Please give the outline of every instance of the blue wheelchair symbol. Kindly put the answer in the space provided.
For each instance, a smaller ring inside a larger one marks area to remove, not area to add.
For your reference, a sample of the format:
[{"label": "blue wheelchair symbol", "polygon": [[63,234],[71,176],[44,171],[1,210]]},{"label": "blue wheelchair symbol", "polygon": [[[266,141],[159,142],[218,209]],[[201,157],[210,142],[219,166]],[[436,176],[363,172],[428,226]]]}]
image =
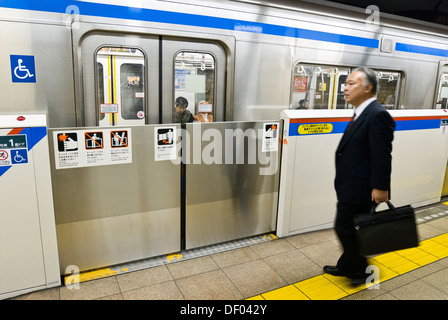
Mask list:
[{"label": "blue wheelchair symbol", "polygon": [[12,82],[17,82],[36,83],[35,64],[34,56],[16,55],[10,55]]},{"label": "blue wheelchair symbol", "polygon": [[21,164],[28,163],[28,158],[27,149],[12,149],[11,152],[11,163],[14,164]]}]

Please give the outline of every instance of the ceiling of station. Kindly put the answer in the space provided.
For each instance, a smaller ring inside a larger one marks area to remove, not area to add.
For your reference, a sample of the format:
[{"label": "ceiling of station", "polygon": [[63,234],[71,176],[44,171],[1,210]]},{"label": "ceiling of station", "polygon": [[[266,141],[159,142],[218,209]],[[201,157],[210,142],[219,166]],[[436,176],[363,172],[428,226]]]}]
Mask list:
[{"label": "ceiling of station", "polygon": [[372,0],[327,0],[325,1],[336,3],[353,6],[359,8],[366,9],[368,6],[375,5],[379,8],[379,11],[404,17],[406,17],[433,23],[448,26],[448,0]]}]

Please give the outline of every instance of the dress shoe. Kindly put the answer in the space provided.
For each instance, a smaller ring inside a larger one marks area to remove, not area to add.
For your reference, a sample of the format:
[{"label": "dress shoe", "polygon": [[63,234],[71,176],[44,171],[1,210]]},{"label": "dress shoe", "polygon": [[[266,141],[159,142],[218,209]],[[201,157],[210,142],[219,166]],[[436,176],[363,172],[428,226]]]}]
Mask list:
[{"label": "dress shoe", "polygon": [[340,270],[339,269],[337,266],[328,266],[328,265],[323,267],[324,272],[334,276],[346,276],[346,274]]}]

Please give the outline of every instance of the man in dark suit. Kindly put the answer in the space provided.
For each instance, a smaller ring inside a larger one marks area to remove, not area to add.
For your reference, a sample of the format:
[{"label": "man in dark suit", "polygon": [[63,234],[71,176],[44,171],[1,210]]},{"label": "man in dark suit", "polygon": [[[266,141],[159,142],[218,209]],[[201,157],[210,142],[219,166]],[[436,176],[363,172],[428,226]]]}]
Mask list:
[{"label": "man in dark suit", "polygon": [[339,259],[336,266],[325,266],[323,271],[336,276],[345,276],[351,279],[352,285],[359,285],[365,282],[368,274],[366,274],[367,262],[366,258],[358,253],[357,244],[353,219],[355,215],[368,212],[374,203],[386,202],[389,200],[391,172],[391,157],[393,134],[395,127],[395,123],[387,110],[376,101],[377,81],[375,72],[366,68],[358,68],[347,77],[344,90],[344,99],[355,107],[354,119],[349,124],[342,138],[336,151],[336,168],[335,187],[338,201],[335,225],[335,230],[343,247],[343,253]]}]

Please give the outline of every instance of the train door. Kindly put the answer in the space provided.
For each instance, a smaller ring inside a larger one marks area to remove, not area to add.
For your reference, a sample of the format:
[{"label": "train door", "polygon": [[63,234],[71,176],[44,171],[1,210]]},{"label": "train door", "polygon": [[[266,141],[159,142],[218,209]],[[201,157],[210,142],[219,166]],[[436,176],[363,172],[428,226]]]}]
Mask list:
[{"label": "train door", "polygon": [[83,126],[122,126],[167,123],[176,123],[175,99],[181,95],[188,101],[188,109],[195,117],[195,121],[225,121],[225,96],[226,52],[218,43],[192,39],[175,39],[158,36],[92,31],[81,36],[80,57],[80,78],[78,99],[77,124]]},{"label": "train door", "polygon": [[162,65],[163,71],[162,94],[162,102],[163,106],[162,115],[162,123],[168,123],[177,122],[179,118],[176,114],[175,100],[180,97],[185,98],[188,102],[187,110],[191,112],[194,117],[194,121],[203,122],[225,121],[225,91],[226,57],[225,51],[219,44],[213,43],[198,42],[164,38],[162,42],[162,48],[161,48],[163,60]]}]

